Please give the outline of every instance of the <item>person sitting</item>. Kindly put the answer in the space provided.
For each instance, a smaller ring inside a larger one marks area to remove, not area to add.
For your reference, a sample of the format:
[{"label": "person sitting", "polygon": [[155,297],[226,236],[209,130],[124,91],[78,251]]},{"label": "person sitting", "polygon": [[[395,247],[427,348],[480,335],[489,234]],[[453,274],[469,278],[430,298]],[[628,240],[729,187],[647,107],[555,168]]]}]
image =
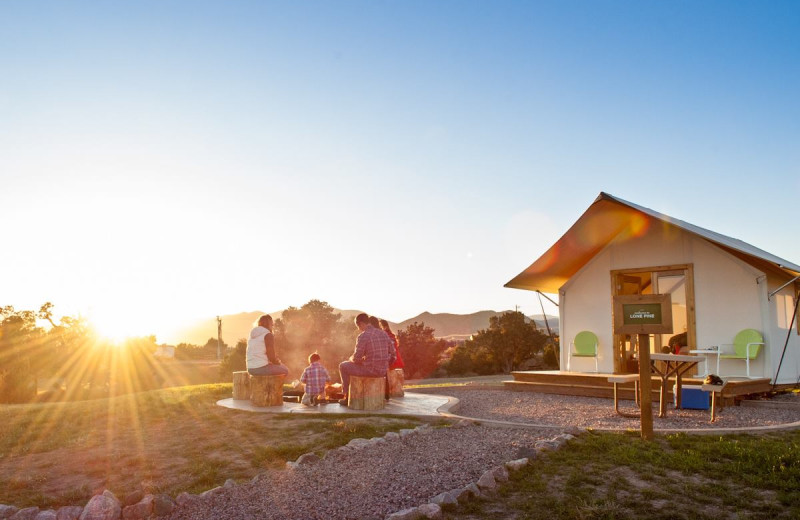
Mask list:
[{"label": "person sitting", "polygon": [[272,332],[273,324],[273,318],[269,315],[263,315],[259,318],[257,326],[251,330],[250,337],[247,344],[246,355],[246,364],[248,373],[255,376],[272,375],[284,375],[288,374],[288,369],[276,356],[274,344],[274,336]]},{"label": "person sitting", "polygon": [[332,381],[326,369],[321,363],[321,358],[319,354],[315,352],[309,356],[308,360],[309,364],[302,373],[300,380],[305,385],[301,403],[307,406],[312,406],[316,405],[320,395],[324,394],[326,383]]},{"label": "person sitting", "polygon": [[361,332],[357,339],[354,352],[350,359],[341,363],[339,368],[344,396],[339,402],[343,405],[347,405],[350,376],[377,377],[385,378],[394,346],[387,334],[371,325],[368,314],[362,313],[355,318],[355,324]]}]

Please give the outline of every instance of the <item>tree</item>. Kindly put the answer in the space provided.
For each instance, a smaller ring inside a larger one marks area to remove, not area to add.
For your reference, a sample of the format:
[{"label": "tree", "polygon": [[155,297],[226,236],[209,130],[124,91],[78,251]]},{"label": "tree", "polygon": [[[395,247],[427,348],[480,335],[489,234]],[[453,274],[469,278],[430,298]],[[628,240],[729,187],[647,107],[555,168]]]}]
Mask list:
[{"label": "tree", "polygon": [[233,372],[246,370],[246,358],[247,340],[242,338],[237,343],[234,349],[227,353],[220,364],[219,371],[219,375],[221,380],[225,381],[230,379],[230,374]]},{"label": "tree", "polygon": [[455,351],[446,369],[452,375],[470,372],[481,374],[507,373],[519,368],[523,362],[542,352],[549,338],[537,329],[534,323],[530,322],[521,312],[507,312],[501,315],[490,318],[489,328],[480,330]]},{"label": "tree", "polygon": [[343,320],[341,313],[336,313],[335,309],[326,302],[314,299],[299,308],[290,307],[284,311],[281,318],[275,321],[274,329],[277,355],[289,368],[291,373],[299,374],[306,365],[308,356],[314,352],[319,352],[323,362],[332,374],[337,368],[339,363],[347,358],[353,351],[357,330],[350,320]]},{"label": "tree", "polygon": [[37,363],[32,358],[33,349],[40,350],[43,340],[44,333],[36,324],[36,314],[32,311],[16,311],[13,306],[0,307],[0,366],[0,402],[25,402],[31,400],[36,394],[37,390],[35,372],[32,365]]},{"label": "tree", "polygon": [[448,347],[448,342],[444,340],[437,340],[434,336],[434,328],[424,326],[424,322],[415,322],[398,331],[397,335],[401,356],[405,364],[404,370],[407,378],[412,379],[424,378],[433,374],[438,367],[443,353]]}]

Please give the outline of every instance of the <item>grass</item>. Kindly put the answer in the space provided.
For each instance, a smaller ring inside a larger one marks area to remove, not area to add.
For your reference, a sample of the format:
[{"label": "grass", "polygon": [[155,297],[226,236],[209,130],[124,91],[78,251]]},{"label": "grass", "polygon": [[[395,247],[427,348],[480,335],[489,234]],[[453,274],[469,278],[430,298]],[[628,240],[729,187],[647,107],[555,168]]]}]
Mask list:
[{"label": "grass", "polygon": [[57,507],[63,505],[82,505],[98,490],[109,489],[121,498],[134,491],[165,492],[174,496],[183,491],[197,493],[222,484],[229,478],[240,481],[249,479],[267,468],[277,468],[307,452],[321,452],[348,443],[352,438],[380,436],[387,432],[417,426],[421,421],[411,418],[383,416],[297,415],[254,414],[215,406],[215,401],[231,395],[231,384],[215,384],[165,389],[91,401],[0,406],[0,502],[17,506]]},{"label": "grass", "polygon": [[498,499],[472,503],[446,515],[448,519],[497,518],[533,519],[633,519],[637,518],[674,519],[767,518],[771,519],[800,518],[800,431],[754,436],[691,436],[684,434],[660,436],[653,442],[645,443],[633,434],[592,433],[571,441],[566,448],[546,455],[512,476],[511,482],[502,487]]}]

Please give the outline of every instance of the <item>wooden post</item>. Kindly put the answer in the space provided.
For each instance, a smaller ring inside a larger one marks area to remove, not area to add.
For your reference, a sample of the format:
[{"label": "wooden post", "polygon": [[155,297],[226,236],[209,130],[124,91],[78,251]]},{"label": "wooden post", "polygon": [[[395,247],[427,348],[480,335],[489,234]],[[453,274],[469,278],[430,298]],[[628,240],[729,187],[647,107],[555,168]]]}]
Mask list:
[{"label": "wooden post", "polygon": [[387,371],[388,393],[389,397],[404,397],[404,391],[403,387],[404,383],[404,374],[403,369],[391,369]]},{"label": "wooden post", "polygon": [[238,400],[244,400],[249,399],[250,395],[249,374],[247,371],[237,371],[233,373],[233,399]]},{"label": "wooden post", "polygon": [[357,410],[377,410],[385,408],[385,377],[364,377],[352,376],[350,379],[350,385],[348,393],[348,407]]},{"label": "wooden post", "polygon": [[650,368],[650,355],[649,336],[641,333],[638,337],[639,365],[640,383],[641,417],[641,438],[648,441],[653,439],[652,394],[652,384]]},{"label": "wooden post", "polygon": [[283,382],[286,375],[273,375],[271,376],[250,376],[251,402],[254,406],[264,407],[265,406],[283,406]]}]

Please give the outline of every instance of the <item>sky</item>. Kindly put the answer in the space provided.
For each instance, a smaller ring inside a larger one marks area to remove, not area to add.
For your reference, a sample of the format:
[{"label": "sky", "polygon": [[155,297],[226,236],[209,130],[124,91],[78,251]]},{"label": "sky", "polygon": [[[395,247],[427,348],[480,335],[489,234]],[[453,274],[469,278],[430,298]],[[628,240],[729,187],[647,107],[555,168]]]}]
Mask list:
[{"label": "sky", "polygon": [[[2,0],[0,12],[0,304],[29,310],[51,301],[57,313],[87,316],[108,336],[156,334],[161,341],[192,320],[255,310],[270,312],[320,299],[340,309],[360,309],[399,323],[424,311],[459,313],[516,308],[529,315],[542,312],[536,293],[502,287],[549,248],[575,221],[601,191],[752,244],[791,262],[800,263],[797,219],[800,172],[800,4],[789,1],[373,1],[139,1],[135,2]],[[545,301],[548,314],[558,309]]]}]

